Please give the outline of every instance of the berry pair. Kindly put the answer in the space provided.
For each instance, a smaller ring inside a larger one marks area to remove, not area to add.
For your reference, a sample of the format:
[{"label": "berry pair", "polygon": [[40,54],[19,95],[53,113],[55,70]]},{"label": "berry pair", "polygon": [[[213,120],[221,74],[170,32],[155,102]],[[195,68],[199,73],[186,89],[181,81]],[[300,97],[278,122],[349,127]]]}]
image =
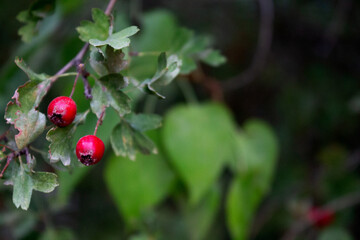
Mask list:
[{"label": "berry pair", "polygon": [[[47,113],[48,117],[56,126],[61,127],[65,127],[72,123],[75,118],[77,110],[76,103],[69,97],[61,96],[56,98],[51,101],[48,107]],[[105,148],[104,144],[101,139],[93,135],[87,135],[79,139],[76,146],[76,155],[80,162],[87,166],[96,164],[102,159],[104,152]]]}]

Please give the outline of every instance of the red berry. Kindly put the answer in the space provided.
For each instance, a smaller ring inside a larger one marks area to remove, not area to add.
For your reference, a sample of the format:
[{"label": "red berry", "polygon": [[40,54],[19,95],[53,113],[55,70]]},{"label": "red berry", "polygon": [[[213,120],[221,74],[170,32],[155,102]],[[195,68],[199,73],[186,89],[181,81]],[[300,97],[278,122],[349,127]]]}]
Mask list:
[{"label": "red berry", "polygon": [[63,127],[67,126],[72,123],[76,115],[77,110],[76,103],[70,98],[65,96],[61,96],[56,98],[51,101],[48,107],[47,113],[49,120],[55,124],[55,125],[59,127]]},{"label": "red berry", "polygon": [[309,210],[308,214],[308,218],[311,223],[320,228],[321,228],[325,227],[329,225],[334,221],[335,217],[334,212],[330,210],[326,209],[316,208],[318,207],[313,207]]},{"label": "red berry", "polygon": [[76,155],[80,162],[87,166],[96,164],[97,163],[102,159],[104,153],[105,147],[103,141],[99,138],[94,135],[88,135],[81,138],[80,138],[76,146]]}]

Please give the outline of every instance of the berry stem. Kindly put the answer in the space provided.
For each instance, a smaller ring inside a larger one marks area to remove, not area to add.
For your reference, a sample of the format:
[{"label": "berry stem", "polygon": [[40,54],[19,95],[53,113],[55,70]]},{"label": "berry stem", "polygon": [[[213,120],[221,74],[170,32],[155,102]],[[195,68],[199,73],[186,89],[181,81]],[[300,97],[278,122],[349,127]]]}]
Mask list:
[{"label": "berry stem", "polygon": [[0,144],[1,147],[4,147],[13,152],[14,152],[16,151],[6,145],[2,144]]},{"label": "berry stem", "polygon": [[104,113],[105,115],[106,106],[104,105],[101,113],[99,118],[98,119],[94,132],[93,136],[94,135],[95,137],[99,126],[100,125],[101,125],[103,121]]},{"label": "berry stem", "polygon": [[79,77],[80,73],[78,72],[75,78],[71,93],[70,94],[69,96],[71,99],[74,93],[77,81]]}]

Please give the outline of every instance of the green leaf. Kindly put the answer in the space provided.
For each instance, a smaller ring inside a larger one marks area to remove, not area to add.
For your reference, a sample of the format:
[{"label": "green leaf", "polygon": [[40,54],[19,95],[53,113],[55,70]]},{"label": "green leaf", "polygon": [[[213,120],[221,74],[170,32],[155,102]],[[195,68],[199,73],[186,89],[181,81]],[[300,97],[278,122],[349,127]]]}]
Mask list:
[{"label": "green leaf", "polygon": [[191,239],[206,239],[207,234],[209,231],[211,226],[214,222],[215,218],[220,206],[221,198],[221,190],[218,185],[214,185],[202,200],[200,203],[195,206],[187,208],[185,212],[185,217],[186,223],[190,233]]},{"label": "green leaf", "polygon": [[54,127],[47,132],[46,139],[50,142],[49,149],[49,154],[50,162],[53,163],[60,161],[62,162],[64,166],[69,166],[71,162],[71,157],[74,151],[72,147],[72,139],[78,125],[84,123],[89,111],[78,114],[77,115],[72,124],[64,128]]},{"label": "green leaf", "polygon": [[26,43],[29,43],[37,33],[36,27],[36,23],[35,21],[31,21],[27,23],[18,30],[18,35],[20,35],[21,36],[21,40]]},{"label": "green leaf", "polygon": [[131,128],[125,123],[119,123],[114,129],[110,138],[111,144],[116,156],[121,156],[125,157],[128,156],[130,160],[135,160],[135,150],[133,136],[133,132]]},{"label": "green leaf", "polygon": [[25,171],[21,164],[17,169],[16,175],[14,176],[13,183],[13,202],[17,208],[21,207],[23,210],[27,210],[30,204],[33,186],[33,183],[31,178],[29,174],[25,172]]},{"label": "green leaf", "polygon": [[154,114],[139,114],[131,113],[127,115],[126,114],[125,118],[133,128],[139,131],[143,132],[161,127],[162,124],[162,120],[161,116]]},{"label": "green leaf", "polygon": [[80,39],[85,42],[89,42],[90,39],[95,39],[106,40],[109,35],[110,20],[108,16],[101,10],[93,7],[92,12],[92,17],[94,22],[87,21],[83,21],[81,22],[81,26],[77,27],[76,29],[80,35]]},{"label": "green leaf", "polygon": [[30,204],[33,189],[38,191],[47,193],[51,192],[59,185],[57,181],[57,177],[54,173],[44,172],[37,172],[33,173],[26,170],[23,163],[17,164],[19,163],[13,163],[12,166],[13,176],[12,174],[13,192],[13,202],[17,208],[21,207],[23,210],[27,210]]},{"label": "green leaf", "polygon": [[15,120],[15,125],[14,123],[15,128],[20,132],[15,136],[15,139],[18,149],[23,149],[27,145],[36,139],[45,129],[46,122],[46,118],[45,115],[39,112],[34,109],[32,109],[26,114],[20,114],[19,118]]},{"label": "green leaf", "polygon": [[24,60],[18,57],[16,57],[15,60],[15,64],[26,73],[30,81],[31,80],[36,80],[45,81],[49,80],[50,76],[46,74],[42,73],[43,74],[38,74],[32,71],[25,62]]},{"label": "green leaf", "polygon": [[227,161],[232,158],[234,145],[234,137],[235,127],[231,116],[225,107],[219,104],[209,103],[204,105],[186,106],[179,106],[171,110],[165,117],[163,131],[163,143],[170,158],[170,161],[178,172],[181,178],[185,183],[190,193],[190,201],[193,206],[200,200],[213,184],[216,180]]},{"label": "green leaf", "polygon": [[238,134],[237,141],[237,170],[241,173],[254,173],[260,175],[256,178],[256,182],[259,188],[265,193],[268,189],[270,185],[278,155],[278,143],[277,138],[270,126],[261,120],[252,119],[245,122],[243,129],[244,131]]},{"label": "green leaf", "polygon": [[109,106],[108,100],[108,96],[103,88],[101,84],[96,81],[94,86],[92,89],[92,95],[93,97],[90,103],[91,109],[94,114],[96,114],[97,118],[100,118],[102,112],[104,108]]},{"label": "green leaf", "polygon": [[16,58],[15,62],[28,76],[30,80],[16,90],[11,100],[7,105],[5,116],[6,121],[10,124],[14,124],[15,120],[19,118],[21,114],[27,115],[31,109],[37,108],[43,98],[47,92],[51,82],[47,75],[43,74],[35,74],[32,70],[28,68],[24,61],[18,58]]},{"label": "green leaf", "polygon": [[109,73],[118,73],[126,67],[128,62],[125,60],[124,59],[125,55],[122,50],[116,50],[110,46],[107,46],[106,49],[106,67]]},{"label": "green leaf", "polygon": [[144,134],[140,132],[135,130],[133,133],[134,140],[136,148],[142,153],[147,155],[150,154],[157,154],[158,152],[156,146],[153,141]]},{"label": "green leaf", "polygon": [[57,175],[53,173],[49,172],[37,172],[31,175],[33,183],[33,189],[41,192],[48,193],[52,192],[55,188],[59,185],[57,179]]},{"label": "green leaf", "polygon": [[96,36],[89,40],[90,44],[96,47],[100,47],[106,45],[108,45],[115,49],[115,50],[119,50],[123,48],[127,47],[130,45],[130,41],[129,37],[135,34],[139,31],[138,27],[134,26],[131,26],[111,35],[106,39],[102,40],[96,37]]},{"label": "green leaf", "polygon": [[101,76],[106,75],[108,72],[108,70],[105,65],[106,64],[105,61],[106,61],[104,56],[97,48],[93,47],[91,47],[90,56],[89,61],[91,66],[94,70],[97,73]]},{"label": "green leaf", "polygon": [[119,90],[118,91],[112,88],[108,88],[106,93],[108,98],[108,101],[113,108],[117,111],[120,116],[122,116],[130,112],[131,112],[131,106],[130,104],[131,100],[126,94]]},{"label": "green leaf", "polygon": [[128,156],[130,160],[135,160],[135,151],[137,150],[144,154],[157,153],[157,149],[154,143],[145,135],[138,130],[134,128],[127,122],[123,120],[115,127],[113,131],[110,139],[112,147],[116,155],[125,157]]},{"label": "green leaf", "polygon": [[24,26],[19,29],[18,33],[21,37],[24,42],[30,42],[35,35],[36,35],[38,31],[37,26],[38,26],[40,21],[53,12],[55,4],[55,0],[36,0],[38,1],[34,1],[28,10],[21,11],[17,16],[17,20],[25,24]]},{"label": "green leaf", "polygon": [[[175,55],[172,55],[168,57],[166,61],[164,59],[165,54],[163,52],[158,58],[158,69],[153,78],[145,80],[142,84],[141,87],[145,87],[145,88],[148,92],[157,96],[160,98],[164,99],[165,97],[159,93],[159,89],[171,83],[172,80],[175,79],[180,72],[180,68],[182,64],[181,60]],[[166,63],[166,68],[164,68],[165,63]]]},{"label": "green leaf", "polygon": [[278,154],[278,143],[275,135],[270,127],[262,121],[258,120],[248,120],[244,125],[244,131],[239,133],[236,143],[237,147],[235,171],[237,172],[237,175],[231,184],[227,197],[226,209],[228,226],[233,239],[247,239],[248,229],[250,228],[252,219],[258,205],[263,197],[267,192],[270,186],[276,161]]},{"label": "green leaf", "polygon": [[226,58],[220,53],[220,51],[212,49],[208,49],[210,50],[205,51],[199,55],[201,60],[209,65],[214,66],[212,67],[217,67],[225,63],[226,62]]},{"label": "green leaf", "polygon": [[128,224],[132,224],[140,218],[141,214],[152,208],[163,200],[169,192],[171,187],[174,182],[175,176],[166,163],[162,153],[155,155],[145,155],[137,154],[135,162],[125,158],[121,158],[113,156],[107,162],[105,169],[105,178],[107,186],[117,206],[125,220]]},{"label": "green leaf", "polygon": [[352,240],[354,239],[350,234],[345,228],[335,227],[330,227],[332,228],[327,228],[322,231],[317,239],[320,240]]},{"label": "green leaf", "polygon": [[156,10],[142,14],[142,20],[141,18],[142,27],[142,31],[141,36],[136,42],[134,46],[138,51],[157,51],[161,52],[168,51],[174,43],[174,35],[178,27],[174,14],[169,11],[163,10]]},{"label": "green leaf", "polygon": [[245,179],[238,177],[232,181],[227,197],[226,202],[226,210],[227,224],[231,234],[232,238],[238,240],[243,240],[247,239],[248,231],[250,228],[252,219],[256,209],[256,207],[261,199],[261,194],[257,189],[253,188],[251,179]]},{"label": "green leaf", "polygon": [[[106,106],[109,104],[116,110],[121,117],[127,113],[131,112],[131,104],[130,106],[131,99],[124,93],[119,89],[126,87],[128,83],[123,77],[122,75],[113,73],[103,77],[99,79],[100,86],[95,85],[95,100],[92,101],[92,108],[93,112],[99,116],[102,110],[100,109],[106,102]],[[102,87],[104,87],[106,91],[101,92]],[[104,99],[106,95],[107,100]]]},{"label": "green leaf", "polygon": [[111,73],[101,77],[99,80],[101,84],[108,88],[112,88],[116,90],[119,90],[124,88],[128,86],[128,82],[121,74],[117,73]]}]

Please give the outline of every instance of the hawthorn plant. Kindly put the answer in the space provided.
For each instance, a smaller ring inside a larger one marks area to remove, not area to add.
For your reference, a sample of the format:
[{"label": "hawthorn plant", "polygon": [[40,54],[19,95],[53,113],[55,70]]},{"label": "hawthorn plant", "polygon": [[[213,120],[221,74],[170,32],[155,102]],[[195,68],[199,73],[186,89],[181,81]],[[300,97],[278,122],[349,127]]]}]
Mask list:
[{"label": "hawthorn plant", "polygon": [[[96,8],[92,9],[92,21],[83,21],[76,29],[84,45],[71,61],[53,75],[42,73],[35,73],[20,56],[15,59],[15,64],[26,73],[28,80],[16,89],[12,98],[7,105],[4,117],[10,128],[0,137],[2,150],[0,154],[1,171],[0,176],[5,180],[5,184],[13,186],[13,204],[25,210],[29,207],[32,191],[51,192],[59,185],[55,172],[37,171],[34,152],[39,151],[31,144],[39,138],[44,138],[45,131],[48,144],[47,164],[53,165],[61,163],[68,171],[73,167],[79,167],[74,163],[79,162],[88,167],[101,161],[105,151],[104,143],[96,134],[104,119],[109,108],[114,108],[120,120],[113,130],[110,138],[111,146],[116,156],[123,156],[135,161],[136,151],[145,154],[157,154],[157,148],[154,143],[144,132],[161,126],[161,117],[155,114],[135,113],[133,109],[133,103],[141,96],[148,94],[156,96],[160,99],[165,99],[162,89],[173,81],[179,74],[185,75],[197,68],[197,62],[202,61],[213,66],[217,66],[225,62],[225,58],[216,50],[210,48],[210,42],[204,37],[195,36],[192,31],[180,27],[174,37],[173,45],[167,52],[142,52],[132,48],[131,39],[141,30],[136,26],[129,26],[115,33],[112,12],[116,1],[111,0],[105,11]],[[28,9],[19,14],[18,19],[26,24],[18,31],[24,41],[30,41],[35,34],[37,25],[53,8],[53,1],[43,1],[39,0]],[[153,76],[144,80],[135,76],[129,70],[134,58],[140,58],[149,55],[157,55],[157,69]],[[44,103],[44,97],[52,88],[55,82],[64,77],[73,76],[74,81],[72,91],[66,96],[59,96],[48,103]],[[98,120],[93,130],[89,129],[89,133],[78,140],[75,150],[73,146],[74,134],[78,126],[86,121],[89,112],[96,115]],[[72,98],[79,77],[84,82],[84,95],[89,101],[89,110],[82,112],[77,112],[77,104]],[[47,115],[39,110],[39,104],[47,104]],[[130,97],[128,93],[138,92]]]}]

